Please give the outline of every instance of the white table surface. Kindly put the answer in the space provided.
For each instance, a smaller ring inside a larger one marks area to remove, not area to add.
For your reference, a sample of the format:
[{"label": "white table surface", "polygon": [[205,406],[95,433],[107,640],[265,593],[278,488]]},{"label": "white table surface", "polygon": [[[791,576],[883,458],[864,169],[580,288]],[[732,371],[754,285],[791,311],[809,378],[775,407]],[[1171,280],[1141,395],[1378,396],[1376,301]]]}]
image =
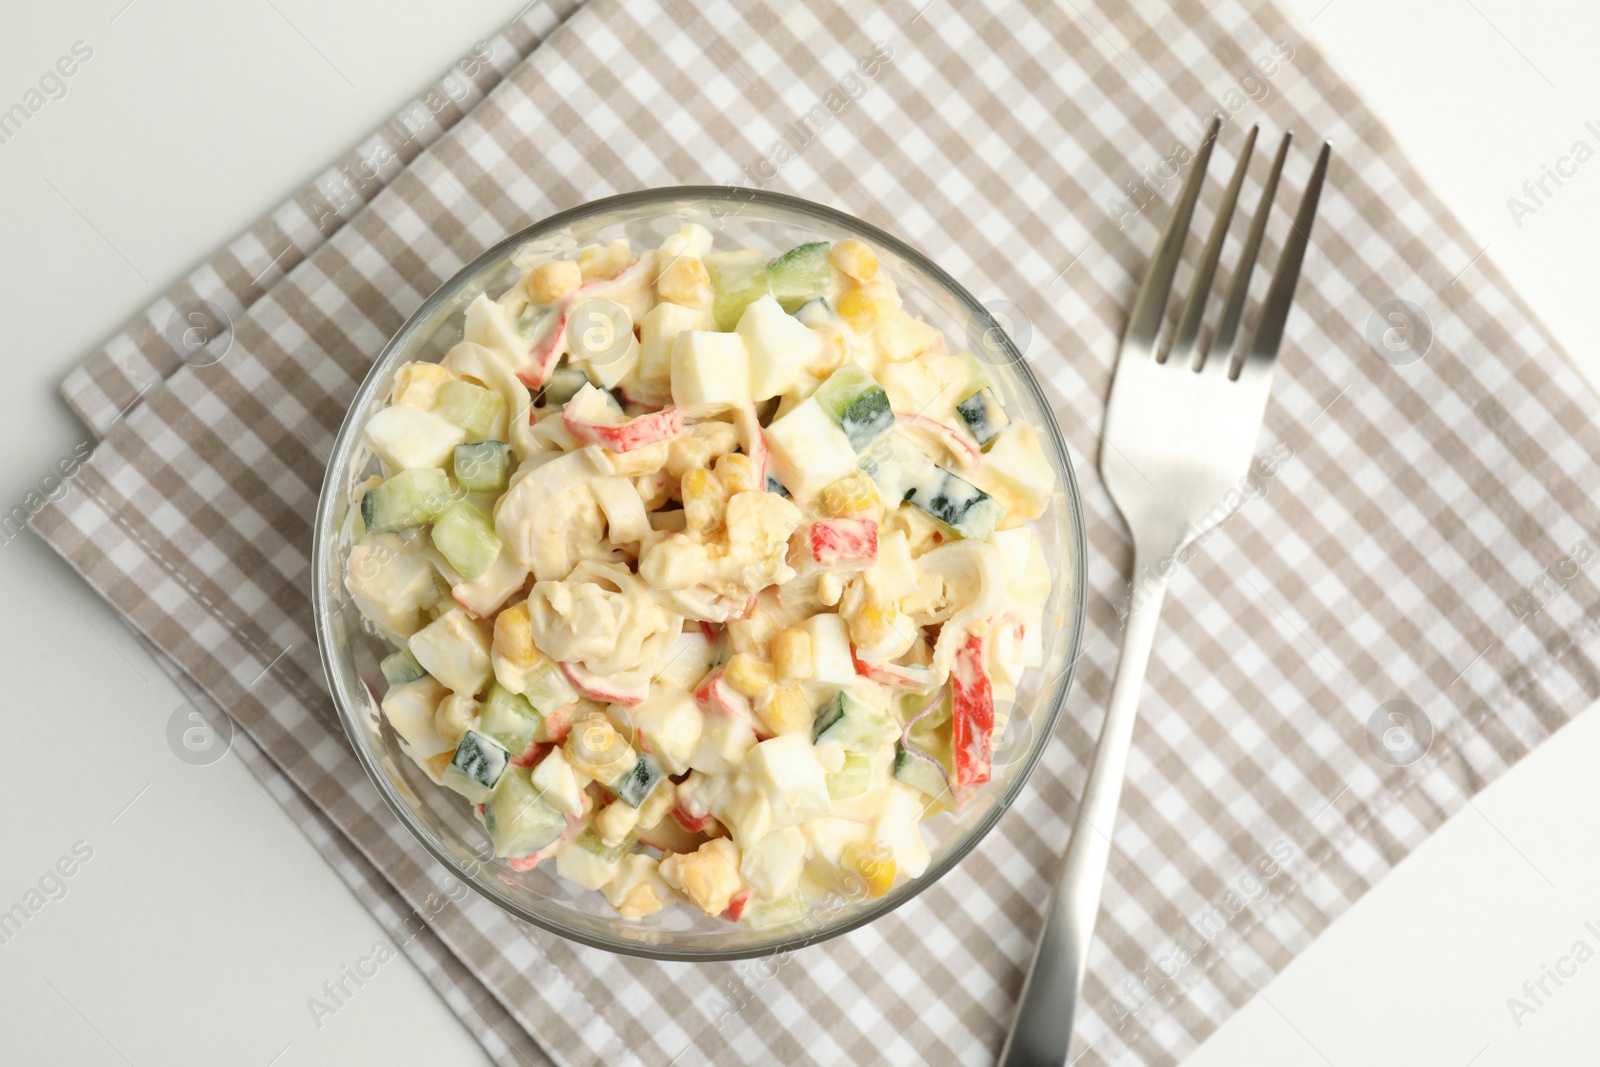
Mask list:
[{"label": "white table surface", "polygon": [[[52,900],[0,948],[0,1061],[97,1065],[487,1063],[476,1043],[404,959],[389,962],[333,1016],[314,1021],[306,1001],[387,935],[231,755],[208,767],[186,766],[168,751],[164,727],[183,699],[107,607],[34,536],[0,545],[0,582],[13,609],[0,614],[8,743],[0,748],[0,806],[12,812],[0,854],[0,912],[17,902],[79,841],[93,852]],[[19,501],[85,434],[54,392],[68,368],[174,280],[385,119],[396,106],[517,12],[525,0],[456,5],[439,0],[92,0],[13,6],[0,39],[0,108],[9,105],[78,40],[94,55],[0,154],[0,310],[10,334],[0,420],[0,511]],[[1483,793],[1337,923],[1188,1061],[1229,1067],[1369,1064],[1444,1065],[1588,1062],[1600,1041],[1600,964],[1584,965],[1518,1026],[1505,1002],[1583,939],[1600,950],[1600,853],[1600,712],[1591,710]],[[1588,53],[1600,35],[1600,11],[1572,0],[1287,0],[1317,40],[1395,129],[1425,175],[1596,382],[1600,379],[1594,235],[1600,233],[1600,159],[1590,161],[1535,213],[1515,225],[1505,201],[1581,138],[1600,149],[1600,71]]]}]

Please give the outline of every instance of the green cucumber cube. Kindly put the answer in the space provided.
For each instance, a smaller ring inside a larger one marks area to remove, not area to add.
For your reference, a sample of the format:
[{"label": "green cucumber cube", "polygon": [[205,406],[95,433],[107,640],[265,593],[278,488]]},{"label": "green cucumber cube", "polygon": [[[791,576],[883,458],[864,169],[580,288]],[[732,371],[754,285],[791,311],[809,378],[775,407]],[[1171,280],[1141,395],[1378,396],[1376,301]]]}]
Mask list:
[{"label": "green cucumber cube", "polygon": [[558,840],[567,829],[566,817],[546,802],[537,787],[532,784],[529,768],[510,766],[502,775],[485,804],[485,825],[497,856],[507,858],[522,858],[537,852]]},{"label": "green cucumber cube", "polygon": [[545,406],[563,407],[583,386],[591,382],[583,368],[564,362],[552,372],[541,393]]},{"label": "green cucumber cube", "polygon": [[618,799],[636,808],[640,806],[663,777],[663,773],[649,754],[641,754],[632,769],[619,778],[611,787]]},{"label": "green cucumber cube", "polygon": [[833,372],[816,390],[814,395],[823,408],[836,419],[853,447],[859,452],[893,426],[895,420],[886,391],[865,369],[856,364],[846,363]]},{"label": "green cucumber cube", "polygon": [[970,351],[964,349],[958,354],[961,359],[966,370],[967,378],[965,393],[969,395],[974,392],[987,388],[991,388],[994,384],[985,364],[976,359]]},{"label": "green cucumber cube", "polygon": [[827,299],[823,297],[818,297],[803,304],[792,313],[802,324],[815,327],[834,326],[839,322],[838,316]]},{"label": "green cucumber cube", "polygon": [[832,277],[828,242],[820,241],[799,245],[773,260],[768,266],[771,293],[779,302],[785,311],[792,314],[809,301],[826,296]]},{"label": "green cucumber cube", "polygon": [[499,743],[514,754],[522,754],[532,742],[550,740],[545,717],[524,696],[510,692],[496,682],[492,684],[480,710],[477,729]]},{"label": "green cucumber cube", "polygon": [[494,740],[474,730],[468,730],[458,744],[453,757],[441,776],[442,783],[465,797],[474,804],[484,803],[509,765],[511,756],[506,749]]},{"label": "green cucumber cube", "polygon": [[756,300],[770,292],[769,275],[764,257],[757,248],[738,251],[710,254],[702,258],[713,288],[713,307],[716,329],[724,332],[734,330],[745,309]]},{"label": "green cucumber cube", "polygon": [[440,387],[432,411],[467,432],[469,438],[484,439],[491,435],[499,419],[505,414],[505,399],[497,392],[468,382],[450,381]]},{"label": "green cucumber cube", "polygon": [[931,759],[909,752],[902,744],[897,744],[892,773],[895,779],[921,791],[931,797],[937,798],[948,792],[948,784],[935,763]]},{"label": "green cucumber cube", "polygon": [[804,918],[808,911],[808,905],[800,890],[796,889],[787,895],[771,901],[755,901],[745,911],[741,920],[752,929],[763,930],[792,923]]},{"label": "green cucumber cube", "polygon": [[1009,423],[1009,419],[992,389],[982,388],[957,404],[957,411],[981,446],[987,446]]},{"label": "green cucumber cube", "polygon": [[574,846],[592,854],[602,860],[609,863],[617,862],[632,844],[631,840],[625,840],[614,845],[606,843],[592,825],[586,827],[573,840]]},{"label": "green cucumber cube", "polygon": [[826,783],[830,798],[836,802],[858,796],[866,792],[870,786],[870,760],[865,753],[847,752],[840,771],[826,775]]},{"label": "green cucumber cube", "polygon": [[869,705],[849,690],[842,690],[829,699],[818,709],[813,728],[813,740],[815,744],[835,743],[849,752],[871,753],[898,733],[886,711]]},{"label": "green cucumber cube", "polygon": [[431,537],[434,545],[456,571],[467,581],[473,581],[487,572],[499,556],[502,546],[489,516],[471,503],[463,500],[453,504],[434,520]]},{"label": "green cucumber cube", "polygon": [[380,668],[386,680],[391,686],[404,684],[425,677],[427,672],[408,649],[402,649],[384,658],[381,662]]},{"label": "green cucumber cube", "polygon": [[523,696],[541,715],[548,715],[559,709],[576,703],[580,695],[556,662],[545,658],[527,672]]},{"label": "green cucumber cube", "polygon": [[508,485],[510,470],[509,447],[504,442],[487,441],[456,446],[453,455],[453,469],[458,485],[464,490],[470,492],[499,493],[504,491]]},{"label": "green cucumber cube", "polygon": [[361,499],[361,516],[366,532],[370,534],[395,531],[432,522],[451,503],[453,496],[448,477],[440,468],[414,468],[403,470],[365,492]]},{"label": "green cucumber cube", "polygon": [[1005,515],[1003,506],[982,490],[951,472],[935,466],[932,471],[911,486],[904,499],[966,538],[982,540],[991,535]]}]

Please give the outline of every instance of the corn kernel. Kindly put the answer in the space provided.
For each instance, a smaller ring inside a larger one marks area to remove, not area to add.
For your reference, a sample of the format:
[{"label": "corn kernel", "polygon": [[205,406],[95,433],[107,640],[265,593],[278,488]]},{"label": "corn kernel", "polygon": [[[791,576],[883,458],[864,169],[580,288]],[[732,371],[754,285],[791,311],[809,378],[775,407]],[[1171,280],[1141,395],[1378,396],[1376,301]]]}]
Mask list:
[{"label": "corn kernel", "polygon": [[725,668],[724,677],[733,688],[744,696],[754,698],[764,693],[774,683],[774,673],[772,665],[748,653],[738,653],[730,658]]},{"label": "corn kernel", "polygon": [[617,239],[605,245],[590,246],[580,251],[578,261],[582,280],[607,279],[613,277],[632,264],[636,259],[626,239]]},{"label": "corn kernel", "polygon": [[890,850],[880,842],[853,841],[845,845],[840,855],[840,863],[845,875],[847,888],[853,891],[858,890],[868,897],[877,898],[887,893],[894,883],[897,872],[897,864]]},{"label": "corn kernel", "polygon": [[826,571],[820,575],[818,580],[817,595],[819,601],[822,605],[830,607],[837,605],[844,590],[844,583],[842,578],[837,574],[831,571]]},{"label": "corn kernel", "polygon": [[529,609],[526,600],[503,609],[495,618],[493,650],[517,666],[528,668],[536,664],[540,655],[533,642]]},{"label": "corn kernel", "polygon": [[838,308],[839,313],[857,334],[869,336],[877,325],[893,316],[899,309],[899,300],[891,287],[881,282],[872,282],[859,285],[841,298]]},{"label": "corn kernel", "polygon": [[717,477],[730,497],[738,492],[764,490],[765,486],[757,485],[755,467],[749,456],[742,453],[729,453],[717,458],[714,469]]},{"label": "corn kernel", "polygon": [[786,685],[772,689],[763,701],[757,703],[756,710],[767,732],[773,736],[804,731],[810,732],[814,721],[814,711],[799,685]]},{"label": "corn kernel", "polygon": [[[898,653],[897,648],[905,639],[898,624],[900,620],[899,613],[893,605],[869,602],[847,619],[851,640],[863,658],[878,659],[891,658]],[[908,625],[904,628],[906,635],[912,632]]]},{"label": "corn kernel", "polygon": [[411,362],[403,365],[398,369],[391,391],[391,403],[397,406],[415,407],[424,410],[431,410],[442,385],[452,380],[448,370],[437,364],[422,362]]},{"label": "corn kernel", "polygon": [[844,518],[881,515],[882,507],[875,485],[869,477],[859,470],[825,486],[821,493],[821,502],[826,513],[833,518]]},{"label": "corn kernel", "polygon": [[705,308],[711,306],[712,290],[708,272],[700,259],[692,256],[682,255],[673,257],[664,263],[657,279],[657,292],[660,300],[691,308]]},{"label": "corn kernel", "polygon": [[579,264],[569,260],[553,260],[534,267],[525,274],[522,287],[532,303],[543,305],[552,304],[581,284],[583,277]]},{"label": "corn kernel", "polygon": [[789,685],[809,679],[813,675],[815,667],[812,639],[806,631],[795,628],[787,628],[776,635],[772,640],[773,662],[776,678],[782,685]]},{"label": "corn kernel", "polygon": [[684,508],[686,530],[703,535],[711,533],[722,523],[728,497],[722,483],[709,471],[703,468],[694,468],[684,474],[681,482],[680,493]]},{"label": "corn kernel", "polygon": [[829,255],[830,263],[855,281],[870,281],[877,275],[879,265],[876,255],[868,246],[856,239],[846,239],[833,245]]}]

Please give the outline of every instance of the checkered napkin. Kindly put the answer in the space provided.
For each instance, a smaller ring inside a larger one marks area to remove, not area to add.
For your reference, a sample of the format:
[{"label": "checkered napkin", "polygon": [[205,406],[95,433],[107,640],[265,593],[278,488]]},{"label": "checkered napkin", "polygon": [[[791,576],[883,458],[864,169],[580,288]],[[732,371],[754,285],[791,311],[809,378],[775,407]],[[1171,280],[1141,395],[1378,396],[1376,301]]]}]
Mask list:
[{"label": "checkered napkin", "polygon": [[415,158],[464,116],[579,6],[582,0],[535,0],[497,35],[478,43],[437,82],[398,111],[343,158],[314,177],[249,230],[209,257],[68,375],[60,386],[63,397],[96,438],[103,438],[112,425],[177,368],[209,362],[215,349],[205,344],[215,340],[220,348],[233,320],[339,230]]},{"label": "checkered napkin", "polygon": [[[957,0],[869,5],[592,0],[234,323],[231,350],[212,366],[181,366],[116,423],[67,496],[34,519],[48,541],[213,698],[437,938],[506,1024],[522,1027],[556,1063],[985,1063],[999,1046],[1057,867],[1115,666],[1132,550],[1095,472],[1097,430],[1121,331],[1188,153],[1212,112],[1225,119],[1217,168],[1230,167],[1248,122],[1300,134],[1279,202],[1292,208],[1321,137],[1337,146],[1251,477],[1240,484],[1239,509],[1175,572],[1151,664],[1079,1026],[1080,1063],[1174,1063],[1471,795],[1600,694],[1596,660],[1597,402],[1517,296],[1427,189],[1384,129],[1279,10],[1259,0],[1148,5]],[[775,960],[698,966],[626,960],[525,928],[451,883],[386,810],[350,755],[323,685],[309,614],[311,516],[332,437],[373,357],[410,311],[485,246],[552,211],[624,189],[706,181],[764,185],[835,205],[901,234],[1007,313],[1031,363],[1052,388],[1084,489],[1089,542],[1089,636],[1059,731],[1012,811],[962,865],[897,912],[862,930]],[[1278,211],[1263,258],[1273,264],[1289,221]]]}]

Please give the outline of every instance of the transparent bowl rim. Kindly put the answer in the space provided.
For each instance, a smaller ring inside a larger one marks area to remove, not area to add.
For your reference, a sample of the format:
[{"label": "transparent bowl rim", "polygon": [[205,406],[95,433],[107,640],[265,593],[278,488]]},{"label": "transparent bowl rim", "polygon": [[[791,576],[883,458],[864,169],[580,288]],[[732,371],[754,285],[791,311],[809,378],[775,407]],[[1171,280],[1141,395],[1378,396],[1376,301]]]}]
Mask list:
[{"label": "transparent bowl rim", "polygon": [[651,205],[730,203],[771,207],[812,217],[855,232],[863,239],[904,259],[953,296],[1003,346],[1006,366],[1044,413],[1053,409],[1032,370],[1002,325],[961,285],[924,254],[892,234],[837,209],[785,194],[730,186],[671,186],[645,189],[593,200],[547,217],[512,233],[473,259],[423,301],[381,350],[354,396],[337,435],[319,496],[313,534],[313,607],[319,651],[340,722],[365,773],[412,836],[458,880],[509,913],[541,929],[585,945],[633,957],[686,962],[728,961],[769,955],[827,941],[879,919],[919,895],[962,861],[994,828],[1027,783],[1053,734],[1071,687],[1083,639],[1086,611],[1085,522],[1072,460],[1060,427],[1054,417],[1035,427],[1050,444],[1062,476],[1072,545],[1069,637],[1065,664],[1016,775],[986,813],[920,876],[871,905],[815,929],[729,948],[695,948],[654,945],[630,938],[596,935],[529,908],[490,880],[461,866],[403,799],[366,745],[359,720],[339,682],[333,663],[339,654],[329,622],[328,567],[337,554],[326,550],[337,533],[332,524],[336,498],[361,433],[357,413],[364,411],[388,363],[470,278],[494,262],[508,260],[519,247],[547,233],[594,216]]}]

